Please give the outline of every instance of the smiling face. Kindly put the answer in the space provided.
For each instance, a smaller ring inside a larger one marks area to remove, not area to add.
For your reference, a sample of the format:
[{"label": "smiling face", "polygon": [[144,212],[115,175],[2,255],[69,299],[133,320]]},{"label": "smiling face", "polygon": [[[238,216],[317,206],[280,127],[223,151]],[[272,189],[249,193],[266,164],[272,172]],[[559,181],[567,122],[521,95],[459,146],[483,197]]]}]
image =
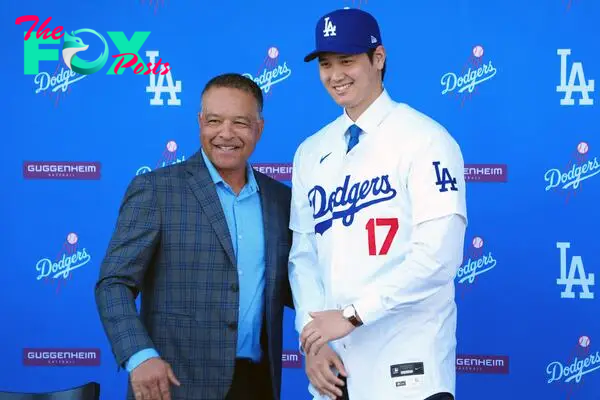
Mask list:
[{"label": "smiling face", "polygon": [[379,95],[382,90],[382,79],[381,74],[385,61],[385,51],[381,45],[375,50],[372,62],[366,53],[355,55],[324,53],[319,56],[319,69],[321,81],[329,93],[337,104],[346,108],[349,116],[354,119],[358,118]]},{"label": "smiling face", "polygon": [[258,104],[252,94],[240,89],[224,87],[212,87],[204,94],[202,100],[202,111],[199,116],[201,129],[201,143],[204,151],[221,175],[241,174],[245,175],[245,168],[248,160],[262,134],[264,122],[260,116]]}]

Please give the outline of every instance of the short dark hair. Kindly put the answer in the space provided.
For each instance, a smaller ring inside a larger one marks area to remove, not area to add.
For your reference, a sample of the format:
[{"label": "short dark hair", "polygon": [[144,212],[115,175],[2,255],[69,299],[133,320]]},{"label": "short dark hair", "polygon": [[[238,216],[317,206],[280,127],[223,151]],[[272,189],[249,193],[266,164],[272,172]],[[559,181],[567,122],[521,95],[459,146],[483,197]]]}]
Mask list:
[{"label": "short dark hair", "polygon": [[[374,54],[376,49],[375,48],[368,50],[367,54],[372,65],[373,62],[374,56]],[[382,82],[384,79],[386,70],[387,58],[386,61],[385,60],[384,65],[382,71]]]},{"label": "short dark hair", "polygon": [[263,96],[261,88],[251,79],[243,75],[236,73],[225,73],[214,77],[207,82],[202,92],[202,97],[210,88],[217,87],[221,87],[237,89],[244,91],[250,94],[255,98],[259,112],[262,113],[263,107]]}]

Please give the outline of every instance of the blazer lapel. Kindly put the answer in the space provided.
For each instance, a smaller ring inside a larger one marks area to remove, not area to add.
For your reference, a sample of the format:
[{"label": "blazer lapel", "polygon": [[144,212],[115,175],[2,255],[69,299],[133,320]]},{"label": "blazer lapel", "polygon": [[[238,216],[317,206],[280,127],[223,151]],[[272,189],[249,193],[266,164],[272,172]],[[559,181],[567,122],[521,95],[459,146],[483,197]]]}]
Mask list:
[{"label": "blazer lapel", "polygon": [[208,218],[216,234],[231,262],[234,266],[238,266],[236,260],[228,227],[215,186],[202,157],[200,150],[188,160],[187,172],[190,175],[187,180],[193,193],[199,202],[204,212]]},{"label": "blazer lapel", "polygon": [[274,265],[277,255],[275,253],[277,246],[277,238],[274,232],[273,220],[277,214],[277,208],[272,194],[270,188],[269,182],[256,172],[255,175],[256,179],[259,186],[259,190],[262,208],[262,212],[265,244],[265,278],[267,299],[271,298],[274,288],[274,284],[276,277],[275,265]]}]

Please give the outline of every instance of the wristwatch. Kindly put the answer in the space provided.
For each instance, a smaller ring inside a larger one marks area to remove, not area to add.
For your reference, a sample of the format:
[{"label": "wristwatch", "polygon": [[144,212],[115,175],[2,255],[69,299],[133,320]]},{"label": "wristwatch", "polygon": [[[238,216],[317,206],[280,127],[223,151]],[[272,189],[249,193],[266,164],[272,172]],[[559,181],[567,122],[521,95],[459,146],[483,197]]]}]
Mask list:
[{"label": "wristwatch", "polygon": [[342,314],[344,318],[350,322],[353,326],[358,327],[364,324],[361,322],[356,311],[353,305],[348,305],[342,310]]}]

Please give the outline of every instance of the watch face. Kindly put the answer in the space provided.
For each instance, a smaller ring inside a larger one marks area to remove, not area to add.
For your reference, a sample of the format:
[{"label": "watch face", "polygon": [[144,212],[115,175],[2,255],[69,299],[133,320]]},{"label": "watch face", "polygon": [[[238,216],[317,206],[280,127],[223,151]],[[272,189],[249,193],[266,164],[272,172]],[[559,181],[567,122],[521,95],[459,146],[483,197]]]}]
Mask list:
[{"label": "watch face", "polygon": [[353,316],[354,314],[352,307],[345,307],[343,311],[343,317],[347,319]]}]

